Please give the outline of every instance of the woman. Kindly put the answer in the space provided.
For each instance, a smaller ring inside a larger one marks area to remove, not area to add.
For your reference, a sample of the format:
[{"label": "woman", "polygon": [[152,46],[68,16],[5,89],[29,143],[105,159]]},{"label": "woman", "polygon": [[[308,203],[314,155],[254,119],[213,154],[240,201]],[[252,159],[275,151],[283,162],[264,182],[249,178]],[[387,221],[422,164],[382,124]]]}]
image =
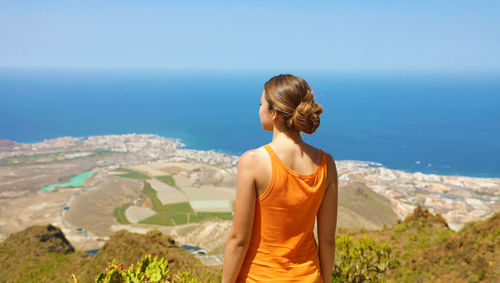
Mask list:
[{"label": "woman", "polygon": [[[311,135],[320,124],[321,105],[315,103],[313,93],[306,81],[296,76],[287,74],[273,77],[265,85],[261,100],[259,114],[263,129],[274,133],[271,143],[260,148],[248,151],[242,155],[239,161],[237,179],[237,190],[233,223],[227,244],[222,278],[222,282],[329,282],[334,262],[336,221],[337,215],[337,172],[333,158],[328,154],[302,141],[300,131]],[[317,224],[318,246],[313,233],[316,216]]]}]

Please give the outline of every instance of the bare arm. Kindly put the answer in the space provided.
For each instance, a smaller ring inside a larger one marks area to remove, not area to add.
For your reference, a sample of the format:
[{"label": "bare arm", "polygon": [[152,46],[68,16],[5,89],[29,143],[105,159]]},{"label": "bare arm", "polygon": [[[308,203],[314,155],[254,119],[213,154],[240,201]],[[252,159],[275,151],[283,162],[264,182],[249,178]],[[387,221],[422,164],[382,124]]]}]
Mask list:
[{"label": "bare arm", "polygon": [[256,194],[255,185],[255,173],[256,157],[254,151],[249,151],[241,156],[238,166],[237,181],[237,190],[233,222],[226,248],[224,256],[224,262],[222,278],[222,283],[234,282],[238,275],[250,242],[252,232],[255,209]]},{"label": "bare arm", "polygon": [[323,200],[318,212],[317,219],[317,227],[319,247],[319,255],[321,274],[324,283],[330,282],[331,275],[334,263],[335,255],[335,238],[337,219],[338,191],[338,183],[337,172],[334,160],[329,154],[328,156],[328,172],[327,185]]}]

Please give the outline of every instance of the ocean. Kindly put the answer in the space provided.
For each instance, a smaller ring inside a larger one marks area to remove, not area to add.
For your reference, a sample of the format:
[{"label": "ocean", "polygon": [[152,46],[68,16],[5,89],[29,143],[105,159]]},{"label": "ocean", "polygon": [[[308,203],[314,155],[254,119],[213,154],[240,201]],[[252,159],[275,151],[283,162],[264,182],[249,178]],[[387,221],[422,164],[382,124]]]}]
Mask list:
[{"label": "ocean", "polygon": [[[29,68],[0,68],[0,138],[29,143],[62,136],[82,136],[134,133],[147,133],[174,138],[180,138],[187,148],[218,151],[239,155],[249,149],[256,148],[271,141],[272,134],[262,130],[258,116],[259,102],[264,83],[279,72],[267,70],[144,70]],[[306,70],[294,72],[308,81],[315,93],[317,102],[324,107],[320,128],[312,135],[303,134],[306,141],[327,151],[337,160],[361,160],[379,162],[388,168],[416,172],[483,177],[500,177],[500,72],[467,73],[463,72],[353,72]]]}]

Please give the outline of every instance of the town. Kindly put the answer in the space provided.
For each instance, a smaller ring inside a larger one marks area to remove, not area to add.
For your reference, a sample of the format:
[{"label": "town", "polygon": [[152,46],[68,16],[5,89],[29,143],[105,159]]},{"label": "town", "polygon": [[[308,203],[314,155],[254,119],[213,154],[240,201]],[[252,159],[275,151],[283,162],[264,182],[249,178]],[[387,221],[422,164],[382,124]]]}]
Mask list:
[{"label": "town", "polygon": [[[459,176],[449,176],[429,174],[413,173],[385,168],[382,164],[368,161],[360,161],[340,160],[336,161],[340,185],[351,182],[361,182],[377,193],[383,195],[391,201],[393,209],[401,220],[417,206],[429,208],[432,212],[441,214],[446,220],[451,229],[459,230],[466,222],[487,218],[500,209],[500,178],[482,178]],[[168,162],[203,163],[226,169],[236,175],[238,157],[220,152],[185,149],[180,140],[161,137],[157,135],[143,134],[126,134],[124,135],[113,135],[82,137],[63,137],[30,144],[19,143],[3,140],[0,144],[0,165],[13,165],[22,163],[38,164],[89,157],[95,155],[132,154],[135,158],[116,159],[113,161],[101,160],[97,166],[116,168],[123,166],[131,166],[163,161]]]}]

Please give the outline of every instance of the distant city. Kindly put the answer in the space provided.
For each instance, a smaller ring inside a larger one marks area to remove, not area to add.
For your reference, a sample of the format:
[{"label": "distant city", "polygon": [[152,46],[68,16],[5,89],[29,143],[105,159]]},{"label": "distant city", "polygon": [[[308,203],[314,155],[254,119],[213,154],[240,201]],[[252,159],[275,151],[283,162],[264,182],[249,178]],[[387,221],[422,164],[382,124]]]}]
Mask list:
[{"label": "distant city", "polygon": [[[500,209],[500,178],[482,178],[414,173],[409,173],[399,170],[386,169],[379,163],[363,161],[337,160],[337,165],[340,184],[352,182],[361,182],[376,192],[388,198],[391,202],[395,213],[401,218],[411,213],[416,206],[423,206],[429,208],[432,212],[442,214],[452,229],[457,230],[469,221],[487,218]],[[111,162],[107,160],[101,160],[95,165],[113,168],[165,161],[172,162],[197,162],[212,165],[230,170],[232,174],[236,174],[237,156],[211,151],[183,149],[180,140],[164,138],[157,135],[141,134],[128,134],[124,135],[114,135],[83,137],[64,137],[47,140],[39,143],[27,144],[13,142],[4,140],[0,149],[0,165],[13,165],[23,163],[28,157],[30,163],[45,163],[55,161],[70,160],[92,156],[99,152],[120,153],[134,154],[136,158]]]}]

